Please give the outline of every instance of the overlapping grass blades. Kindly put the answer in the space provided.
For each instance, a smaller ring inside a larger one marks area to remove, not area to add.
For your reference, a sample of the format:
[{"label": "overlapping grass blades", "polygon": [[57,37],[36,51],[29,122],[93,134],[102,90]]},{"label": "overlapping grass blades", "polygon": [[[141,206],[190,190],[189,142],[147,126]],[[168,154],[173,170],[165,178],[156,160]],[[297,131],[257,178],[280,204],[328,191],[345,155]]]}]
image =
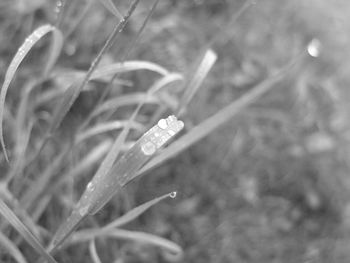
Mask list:
[{"label": "overlapping grass blades", "polygon": [[22,222],[12,211],[0,198],[0,212],[2,216],[6,218],[11,225],[17,230],[28,243],[30,245],[43,257],[49,262],[52,263],[57,263],[55,259],[48,253],[46,251],[39,241]]},{"label": "overlapping grass blades", "polygon": [[163,200],[167,198],[176,198],[176,192],[172,192],[153,199],[137,207],[136,207],[107,225],[101,228],[86,229],[78,231],[72,235],[72,237],[69,243],[76,243],[89,241],[90,245],[96,238],[101,237],[111,237],[121,239],[128,239],[153,245],[160,247],[168,251],[172,254],[177,258],[181,257],[183,252],[181,248],[176,244],[166,239],[155,236],[147,233],[131,231],[127,231],[119,229],[118,228],[130,222],[135,219],[153,206],[157,204]]},{"label": "overlapping grass blades", "polygon": [[168,147],[144,166],[136,176],[142,174],[159,165],[168,159],[173,157],[199,141],[210,134],[228,121],[237,114],[253,103],[264,94],[274,87],[280,81],[292,70],[294,66],[302,60],[303,53],[276,72],[270,75],[253,89],[215,114],[194,127]]},{"label": "overlapping grass blades", "polygon": [[0,247],[2,247],[6,251],[15,259],[17,263],[27,263],[27,262],[20,250],[17,247],[14,243],[10,240],[1,232],[0,233]]},{"label": "overlapping grass blades", "polygon": [[[175,116],[170,116],[166,119],[163,119],[156,125],[143,135],[134,145],[134,146],[123,155],[113,167],[113,164],[120,151],[120,146],[125,140],[129,125],[126,126],[118,137],[111,149],[103,161],[74,209],[66,222],[61,225],[53,238],[49,247],[49,251],[57,248],[72,232],[85,217],[90,214],[94,214],[98,211],[110,200],[117,190],[118,190],[132,179],[140,168],[155,154],[157,150],[170,140],[174,136],[183,129],[184,125],[182,121],[177,120]],[[140,107],[138,107],[134,113],[136,115]]]},{"label": "overlapping grass blades", "polygon": [[176,196],[176,192],[172,192],[153,199],[129,211],[124,215],[118,218],[109,224],[105,226],[100,230],[104,231],[108,231],[109,229],[118,228],[126,224],[135,219],[156,204],[165,199],[170,197],[171,198],[175,198]]},{"label": "overlapping grass blades", "polygon": [[187,82],[184,89],[184,93],[182,97],[178,106],[177,113],[177,115],[182,115],[184,112],[187,106],[200,87],[201,87],[202,83],[213,66],[217,58],[217,56],[212,49],[208,49],[205,53],[199,64],[195,67],[196,69],[194,73],[190,79]]},{"label": "overlapping grass blades", "polygon": [[69,111],[81,92],[87,84],[93,74],[97,68],[103,56],[109,49],[114,43],[116,39],[124,29],[140,0],[134,0],[131,4],[126,15],[120,21],[114,28],[110,34],[104,45],[101,49],[96,57],[92,62],[88,70],[85,75],[79,83],[73,83],[64,93],[52,116],[52,120],[49,126],[41,144],[37,152],[31,161],[32,162],[37,158],[46,143],[53,134],[56,129],[60,126],[64,118]]},{"label": "overlapping grass blades", "polygon": [[99,0],[105,7],[108,11],[109,11],[116,17],[120,19],[124,18],[123,17],[122,13],[121,12],[111,0]]},{"label": "overlapping grass blades", "polygon": [[102,232],[100,231],[96,233],[88,233],[80,231],[76,232],[72,237],[72,239],[68,242],[72,244],[89,241],[95,238],[101,237],[106,238],[110,238],[130,240],[137,242],[140,242],[159,247],[171,253],[171,254],[174,259],[178,259],[182,257],[183,251],[181,247],[175,243],[167,239],[158,236],[143,232],[139,231],[132,231],[120,229],[114,229],[107,232]]},{"label": "overlapping grass blades", "polygon": [[43,25],[35,30],[32,34],[28,36],[24,42],[18,50],[11,62],[6,72],[3,84],[1,89],[0,96],[0,140],[4,155],[8,162],[8,157],[3,136],[3,120],[4,116],[5,100],[8,89],[17,70],[19,66],[28,53],[33,47],[42,37],[51,32],[53,33],[53,37],[52,46],[50,54],[48,61],[44,70],[44,76],[50,71],[56,60],[60,52],[62,47],[62,43],[63,39],[62,34],[59,29],[51,25]]}]

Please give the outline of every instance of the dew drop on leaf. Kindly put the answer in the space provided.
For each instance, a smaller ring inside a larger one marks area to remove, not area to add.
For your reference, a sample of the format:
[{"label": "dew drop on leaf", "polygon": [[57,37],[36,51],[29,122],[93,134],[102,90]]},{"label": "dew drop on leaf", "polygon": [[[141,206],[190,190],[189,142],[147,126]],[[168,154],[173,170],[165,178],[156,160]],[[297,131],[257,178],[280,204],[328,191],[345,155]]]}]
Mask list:
[{"label": "dew drop on leaf", "polygon": [[162,129],[166,129],[168,126],[167,121],[164,119],[160,119],[158,122],[158,126]]},{"label": "dew drop on leaf", "polygon": [[85,206],[84,206],[79,209],[79,213],[81,216],[85,216],[87,214],[89,206],[87,205]]},{"label": "dew drop on leaf", "polygon": [[313,39],[309,44],[307,48],[307,51],[310,56],[314,57],[318,57],[320,55],[321,43],[318,39]]},{"label": "dew drop on leaf", "polygon": [[92,182],[89,182],[87,186],[87,190],[89,191],[93,191],[94,190],[94,186]]},{"label": "dew drop on leaf", "polygon": [[146,155],[151,155],[155,153],[156,149],[156,145],[151,142],[147,142],[143,144],[142,144],[141,148],[142,152]]}]

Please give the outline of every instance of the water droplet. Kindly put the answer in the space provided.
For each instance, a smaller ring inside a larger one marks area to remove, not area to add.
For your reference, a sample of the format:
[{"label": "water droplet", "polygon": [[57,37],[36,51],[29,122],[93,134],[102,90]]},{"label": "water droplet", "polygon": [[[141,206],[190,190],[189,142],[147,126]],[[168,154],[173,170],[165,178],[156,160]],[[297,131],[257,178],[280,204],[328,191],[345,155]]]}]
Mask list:
[{"label": "water droplet", "polygon": [[94,186],[92,182],[89,182],[87,186],[87,190],[89,191],[93,191],[94,190]]},{"label": "water droplet", "polygon": [[171,136],[173,136],[177,133],[172,130],[168,130],[168,134]]},{"label": "water droplet", "polygon": [[141,148],[142,152],[146,155],[151,155],[155,153],[156,149],[155,143],[154,145],[152,142],[147,142],[145,143],[141,146]]},{"label": "water droplet", "polygon": [[171,192],[169,196],[171,197],[169,198],[176,198],[177,194],[177,193],[178,192],[174,191],[172,192]]},{"label": "water droplet", "polygon": [[89,207],[87,204],[86,206],[84,206],[79,209],[79,213],[81,216],[85,216],[87,214]]},{"label": "water droplet", "polygon": [[321,43],[318,39],[313,39],[309,44],[307,48],[307,51],[310,56],[314,57],[318,57],[320,55]]},{"label": "water droplet", "polygon": [[166,129],[168,126],[167,120],[163,119],[162,119],[158,121],[158,126],[162,129]]},{"label": "water droplet", "polygon": [[55,10],[54,10],[57,15],[61,10],[61,9],[63,6],[63,2],[60,0],[56,2]]}]

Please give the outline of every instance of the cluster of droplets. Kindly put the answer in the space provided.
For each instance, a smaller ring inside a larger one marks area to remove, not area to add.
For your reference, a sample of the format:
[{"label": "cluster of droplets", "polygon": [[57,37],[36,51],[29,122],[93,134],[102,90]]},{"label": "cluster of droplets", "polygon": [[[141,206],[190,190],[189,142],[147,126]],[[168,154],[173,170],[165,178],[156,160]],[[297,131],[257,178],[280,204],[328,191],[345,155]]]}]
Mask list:
[{"label": "cluster of droplets", "polygon": [[141,145],[141,149],[144,154],[147,155],[153,155],[156,151],[159,148],[163,145],[172,137],[183,128],[184,125],[182,121],[176,120],[178,119],[174,116],[170,116],[166,119],[162,119],[158,121],[157,125],[152,128],[147,134],[146,132],[145,138],[146,142],[145,142]]},{"label": "cluster of droplets", "polygon": [[56,5],[54,11],[57,16],[59,13],[60,13],[63,6],[63,2],[60,0],[58,0],[56,3]]}]

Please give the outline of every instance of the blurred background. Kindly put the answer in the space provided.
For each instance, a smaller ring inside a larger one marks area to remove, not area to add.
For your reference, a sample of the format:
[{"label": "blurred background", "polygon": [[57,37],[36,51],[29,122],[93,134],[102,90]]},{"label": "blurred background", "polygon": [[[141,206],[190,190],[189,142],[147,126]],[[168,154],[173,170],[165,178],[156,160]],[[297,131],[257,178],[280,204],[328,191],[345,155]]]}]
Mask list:
[{"label": "blurred background", "polygon": [[[168,238],[184,248],[184,257],[180,262],[260,262],[306,262],[350,262],[350,192],[349,157],[350,92],[349,88],[350,2],[345,0],[293,0],[256,0],[211,47],[218,56],[216,63],[186,112],[185,121],[190,128],[246,93],[267,77],[267,73],[281,67],[309,46],[309,56],[274,89],[263,96],[222,127],[183,153],[127,186],[124,193],[105,207],[96,217],[99,222],[108,222],[112,216],[167,192],[179,191],[176,199],[160,203],[135,221],[127,225],[127,229],[140,230]],[[161,0],[129,59],[155,62],[169,70],[186,74],[190,73],[200,51],[232,18],[246,2],[242,0]],[[68,33],[80,15],[85,14],[66,39],[57,67],[86,70],[116,23],[116,18],[98,1],[94,1],[85,9],[87,2],[82,0],[66,1],[66,15],[61,24],[62,31]],[[24,39],[39,25],[54,21],[58,2],[41,0],[1,0],[0,5],[0,79],[2,83],[9,63]],[[103,262],[171,262],[176,260],[163,254],[156,248],[131,242],[113,241],[97,245],[103,252]],[[45,40],[23,62],[6,99],[9,111],[15,111],[21,93],[26,82],[37,75],[45,58],[41,54]],[[104,58],[103,63],[119,60],[139,27],[153,2],[146,0],[141,2],[124,31],[123,36]],[[72,123],[78,122],[96,100],[96,93],[91,90],[80,95],[62,128],[62,134],[68,133]],[[52,205],[40,218],[39,223],[52,232],[65,217],[58,206]],[[136,71],[124,77],[134,83],[128,91],[145,91],[153,83],[152,76]],[[56,258],[80,262],[86,250],[86,246],[76,246]],[[113,1],[124,12],[128,9],[128,1]],[[113,253],[116,247],[121,251],[117,260]],[[75,183],[77,189],[82,188],[84,180]],[[116,133],[105,135],[114,138]],[[6,170],[4,162],[1,168]]]}]

